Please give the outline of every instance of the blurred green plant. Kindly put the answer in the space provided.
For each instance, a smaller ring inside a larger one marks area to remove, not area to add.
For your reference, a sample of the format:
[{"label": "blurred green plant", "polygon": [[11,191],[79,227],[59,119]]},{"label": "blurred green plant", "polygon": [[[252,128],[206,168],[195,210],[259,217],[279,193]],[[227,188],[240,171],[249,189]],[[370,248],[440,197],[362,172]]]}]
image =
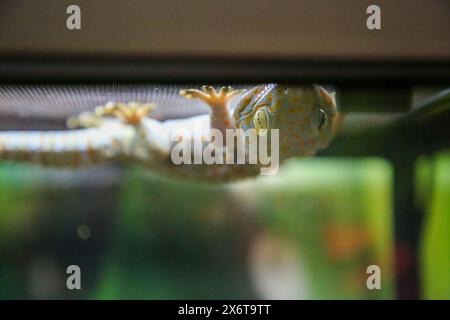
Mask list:
[{"label": "blurred green plant", "polygon": [[421,158],[417,165],[417,185],[419,186],[418,193],[418,205],[424,206],[426,211],[426,215],[422,231],[421,254],[420,264],[421,268],[422,299],[450,299],[450,151],[440,153],[430,158]]}]

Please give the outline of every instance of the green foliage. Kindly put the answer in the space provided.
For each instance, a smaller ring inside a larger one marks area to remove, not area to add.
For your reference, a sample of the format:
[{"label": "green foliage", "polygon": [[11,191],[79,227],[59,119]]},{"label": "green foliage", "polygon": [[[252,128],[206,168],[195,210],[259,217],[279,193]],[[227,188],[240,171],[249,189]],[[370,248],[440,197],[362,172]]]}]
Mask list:
[{"label": "green foliage", "polygon": [[419,194],[426,208],[426,218],[424,224],[421,250],[422,290],[422,297],[426,299],[450,299],[450,153],[444,152],[439,154],[432,159],[422,159],[418,164],[418,185],[424,186]]}]

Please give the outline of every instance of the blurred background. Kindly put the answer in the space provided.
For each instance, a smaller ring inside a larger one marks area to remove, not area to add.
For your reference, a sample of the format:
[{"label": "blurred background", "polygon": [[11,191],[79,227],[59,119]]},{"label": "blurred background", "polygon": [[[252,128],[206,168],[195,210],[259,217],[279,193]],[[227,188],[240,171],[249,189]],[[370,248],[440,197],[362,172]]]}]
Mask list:
[{"label": "blurred background", "polygon": [[[376,157],[360,159],[343,158],[295,159],[285,164],[278,175],[221,186],[185,182],[157,177],[140,168],[107,168],[76,172],[36,168],[28,165],[4,164],[0,165],[0,278],[2,299],[37,299],[60,298],[93,299],[252,299],[395,299],[392,179],[392,167],[386,160]],[[449,299],[449,267],[450,153],[442,153],[417,163],[416,174],[418,179],[416,204],[425,207],[426,215],[420,238],[420,299]],[[66,290],[66,267],[72,264],[80,265],[82,290]],[[381,290],[367,290],[367,267],[374,264],[381,267]]]},{"label": "blurred background", "polygon": [[[160,106],[152,116],[159,119],[181,118],[206,112],[206,107],[178,98],[178,89],[204,84],[245,86],[249,83],[282,82],[294,85],[320,83],[336,91],[339,109],[347,116],[333,145],[313,159],[293,159],[281,167],[280,174],[223,185],[211,185],[161,177],[138,167],[107,166],[75,171],[47,169],[15,163],[0,163],[0,299],[446,299],[450,299],[450,90],[450,4],[447,0],[371,1],[367,0],[322,1],[169,1],[5,0],[0,2],[0,130],[65,130],[65,118],[111,100],[155,102]],[[382,30],[370,31],[366,28],[366,8],[372,4],[380,5]],[[81,290],[66,290],[66,267],[73,264],[81,266]],[[77,4],[81,9],[81,30],[67,30],[67,6]],[[366,285],[368,265],[381,267],[381,290],[369,290]]]},{"label": "blurred background", "polygon": [[[1,298],[188,299],[194,298],[335,299],[358,298],[370,299],[393,298],[394,286],[392,263],[392,168],[384,159],[368,158],[362,160],[344,159],[294,160],[284,166],[279,175],[222,186],[214,186],[170,180],[154,176],[139,168],[128,168],[119,173],[109,172],[59,172],[21,165],[3,164],[0,169],[1,211]],[[66,290],[66,267],[71,264],[79,265],[82,271],[82,291]],[[382,272],[382,290],[369,291],[366,286],[366,268],[373,264],[380,265]],[[443,180],[436,184],[440,190],[445,186]]]}]

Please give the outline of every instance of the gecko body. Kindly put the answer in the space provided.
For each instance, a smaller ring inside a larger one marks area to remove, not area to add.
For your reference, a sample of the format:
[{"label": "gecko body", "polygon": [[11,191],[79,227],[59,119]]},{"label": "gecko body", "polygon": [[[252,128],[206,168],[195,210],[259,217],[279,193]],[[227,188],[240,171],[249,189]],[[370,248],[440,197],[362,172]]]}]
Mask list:
[{"label": "gecko body", "polygon": [[[336,108],[334,97],[324,89],[318,86],[292,87],[274,84],[267,84],[254,87],[244,92],[223,86],[218,92],[212,86],[204,86],[202,90],[190,89],[180,91],[182,95],[190,99],[199,99],[210,106],[210,115],[203,115],[182,119],[160,121],[147,117],[155,105],[133,102],[127,103],[112,103],[97,108],[94,112],[85,112],[68,120],[69,127],[78,129],[59,131],[14,131],[0,132],[0,160],[35,163],[47,166],[66,167],[77,167],[114,162],[129,164],[137,163],[156,172],[172,176],[215,182],[223,182],[256,175],[260,172],[258,164],[174,164],[171,155],[174,145],[173,138],[180,129],[196,133],[189,137],[192,147],[197,143],[205,146],[208,142],[208,135],[212,128],[225,133],[227,129],[250,129],[263,130],[279,129],[279,151],[280,163],[288,158],[298,156],[312,156],[318,150],[327,146],[332,139]],[[231,116],[228,104],[231,98],[243,93]]]}]

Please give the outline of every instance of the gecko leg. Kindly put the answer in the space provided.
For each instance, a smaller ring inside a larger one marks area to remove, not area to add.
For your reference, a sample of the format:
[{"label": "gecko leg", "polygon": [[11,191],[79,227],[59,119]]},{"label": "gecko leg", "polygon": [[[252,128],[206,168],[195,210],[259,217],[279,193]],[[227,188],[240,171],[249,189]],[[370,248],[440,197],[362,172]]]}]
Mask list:
[{"label": "gecko leg", "polygon": [[211,86],[203,86],[201,90],[193,89],[181,90],[180,93],[183,96],[189,99],[198,99],[207,104],[211,109],[211,128],[220,129],[225,135],[225,129],[230,128],[234,128],[228,109],[228,104],[231,98],[239,94],[245,90],[235,90],[230,87],[221,87],[219,91],[217,91]]}]

